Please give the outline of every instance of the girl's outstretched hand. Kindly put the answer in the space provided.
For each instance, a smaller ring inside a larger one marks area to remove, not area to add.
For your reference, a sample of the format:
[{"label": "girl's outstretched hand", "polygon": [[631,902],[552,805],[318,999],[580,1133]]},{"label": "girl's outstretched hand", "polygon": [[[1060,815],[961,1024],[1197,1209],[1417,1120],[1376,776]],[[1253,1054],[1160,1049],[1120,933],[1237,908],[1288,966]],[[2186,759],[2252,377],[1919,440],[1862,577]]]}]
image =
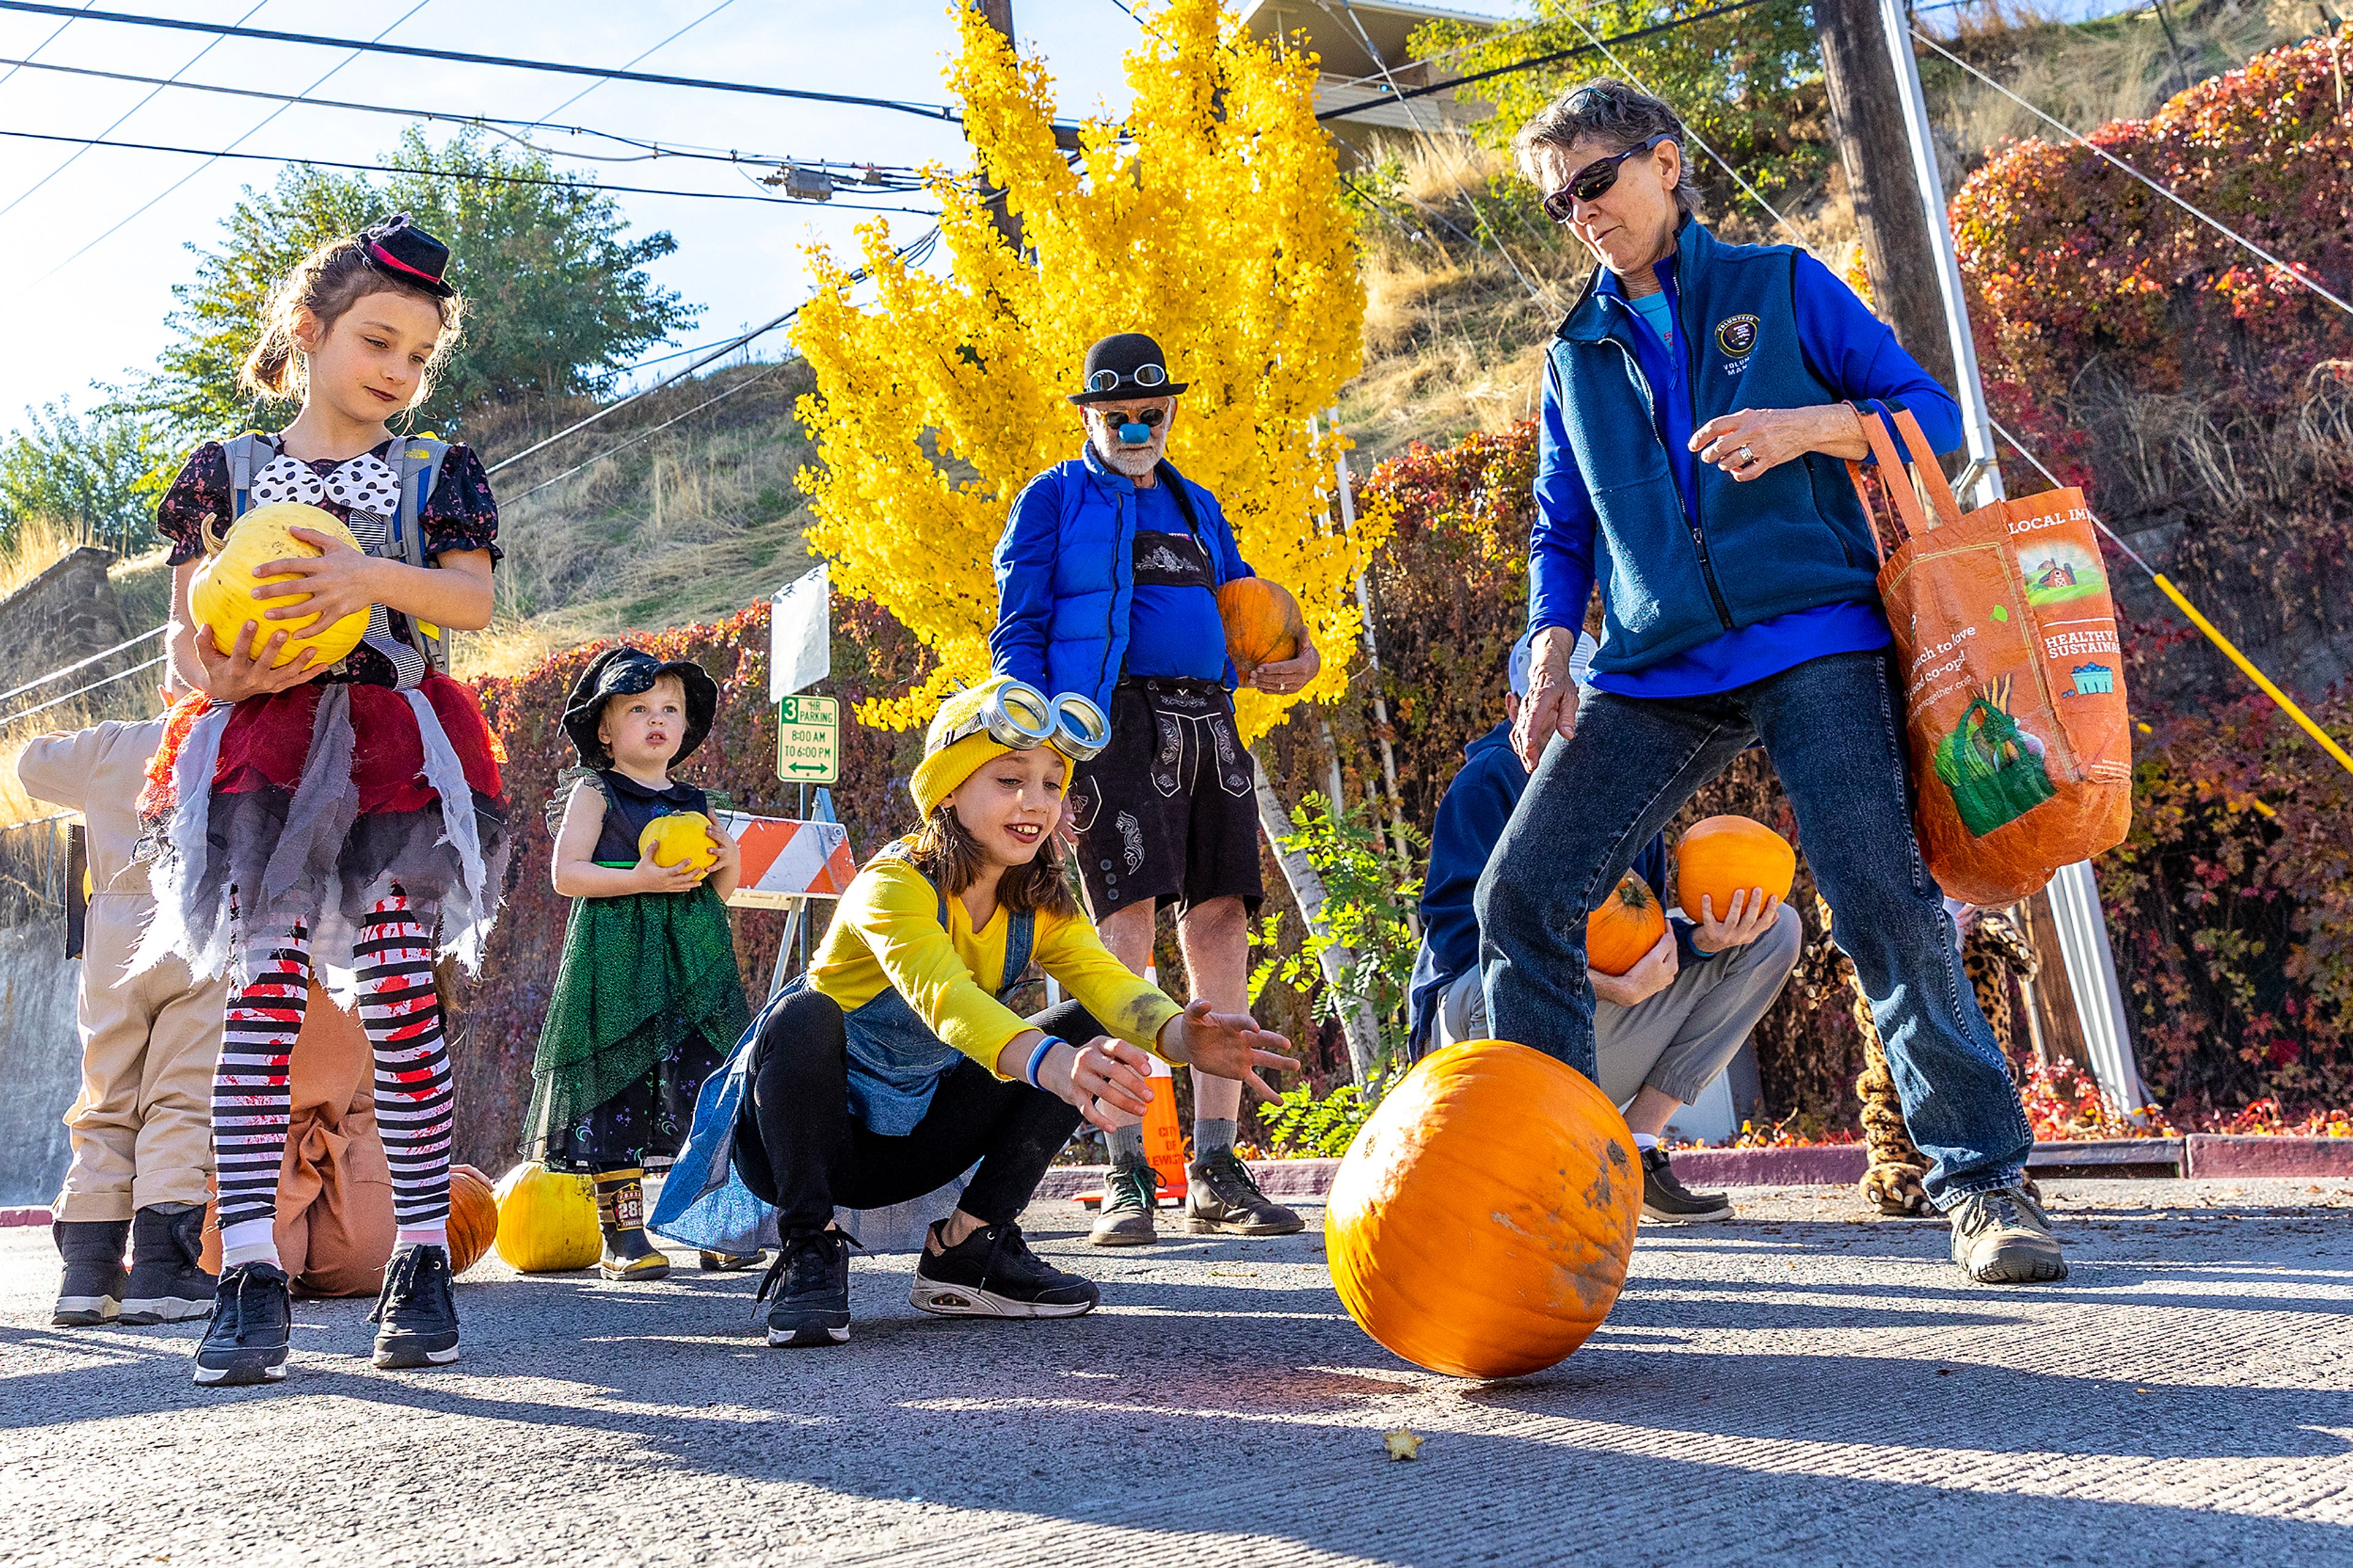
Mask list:
[{"label": "girl's outstretched hand", "polygon": [[263,613],[270,623],[317,616],[322,618],[300,630],[320,631],[353,613],[364,614],[377,602],[379,561],[332,537],[307,528],[294,527],[288,531],[293,536],[323,551],[319,557],[295,556],[264,563],[255,568],[256,579],[291,574],[300,581],[280,583],[258,582],[251,594],[258,601],[287,601]]},{"label": "girl's outstretched hand", "polygon": [[704,873],[685,860],[668,866],[658,863],[649,851],[643,854],[635,870],[637,884],[633,890],[640,892],[680,893],[691,891],[702,882]]},{"label": "girl's outstretched hand", "polygon": [[213,700],[227,703],[290,689],[314,678],[319,672],[315,649],[307,647],[281,668],[272,668],[282,654],[288,633],[283,627],[266,632],[250,620],[242,626],[233,647],[225,653],[216,647],[210,626],[197,626],[190,640],[205,672],[203,689]]},{"label": "girl's outstretched hand", "polygon": [[1299,1060],[1278,1052],[1290,1050],[1290,1042],[1282,1035],[1261,1029],[1250,1014],[1216,1014],[1208,1001],[1196,999],[1165,1026],[1161,1037],[1164,1047],[1176,1047],[1171,1056],[1210,1076],[1241,1080],[1267,1101],[1280,1098],[1260,1077],[1257,1069],[1296,1069]]},{"label": "girl's outstretched hand", "polygon": [[1080,1110],[1086,1121],[1108,1132],[1142,1116],[1150,1107],[1149,1058],[1142,1049],[1126,1042],[1100,1038],[1082,1047],[1053,1049],[1039,1068],[1039,1085]]}]

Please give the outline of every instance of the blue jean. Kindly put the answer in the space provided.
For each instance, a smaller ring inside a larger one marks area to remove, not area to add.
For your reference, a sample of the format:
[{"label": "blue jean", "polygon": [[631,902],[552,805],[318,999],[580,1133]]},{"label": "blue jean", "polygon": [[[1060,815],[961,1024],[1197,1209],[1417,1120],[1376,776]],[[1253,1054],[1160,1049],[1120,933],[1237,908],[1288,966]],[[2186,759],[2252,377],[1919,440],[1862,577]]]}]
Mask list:
[{"label": "blue jean", "polygon": [[1932,1162],[1924,1186],[1938,1208],[2017,1182],[2033,1140],[2006,1066],[1963,971],[1956,935],[1914,835],[1897,687],[1884,652],[1829,655],[1725,693],[1694,698],[1639,699],[1588,690],[1573,736],[1547,749],[1482,878],[1475,895],[1488,1012],[1494,1037],[1540,1048],[1590,1078],[1597,1073],[1593,1005],[1585,954],[1585,921],[1653,835],[1752,742],[1760,739],[1796,811],[1801,848],[1873,1007],[1914,1142]]}]

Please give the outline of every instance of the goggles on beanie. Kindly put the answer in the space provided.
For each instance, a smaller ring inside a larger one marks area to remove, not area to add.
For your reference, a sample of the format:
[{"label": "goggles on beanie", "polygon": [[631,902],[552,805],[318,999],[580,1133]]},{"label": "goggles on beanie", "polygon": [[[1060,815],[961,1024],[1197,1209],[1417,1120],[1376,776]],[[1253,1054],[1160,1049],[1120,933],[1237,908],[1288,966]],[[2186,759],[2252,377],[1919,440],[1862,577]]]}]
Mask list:
[{"label": "goggles on beanie", "polygon": [[983,699],[977,714],[938,738],[935,752],[984,731],[996,742],[1015,751],[1028,751],[1048,743],[1075,762],[1088,761],[1103,752],[1109,741],[1108,719],[1092,699],[1071,691],[1050,699],[1037,688],[1023,682],[1008,680]]}]

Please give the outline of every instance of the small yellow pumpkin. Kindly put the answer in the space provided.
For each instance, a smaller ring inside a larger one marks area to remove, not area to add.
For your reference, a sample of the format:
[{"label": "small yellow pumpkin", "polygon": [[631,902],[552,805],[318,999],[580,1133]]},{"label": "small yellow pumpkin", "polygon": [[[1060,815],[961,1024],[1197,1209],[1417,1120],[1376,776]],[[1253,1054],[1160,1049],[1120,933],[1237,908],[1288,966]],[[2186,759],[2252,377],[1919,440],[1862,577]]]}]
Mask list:
[{"label": "small yellow pumpkin", "polygon": [[296,526],[332,537],[355,551],[361,547],[348,529],[333,515],[318,507],[301,502],[280,502],[255,508],[233,523],[222,549],[191,575],[189,608],[196,622],[210,628],[217,649],[232,650],[247,621],[256,624],[256,647],[282,626],[290,633],[273,668],[282,668],[299,658],[305,648],[316,648],[312,668],[322,670],[344,658],[361,642],[369,618],[365,610],[353,612],[329,626],[318,627],[319,616],[277,622],[263,619],[265,611],[303,597],[297,592],[265,601],[250,596],[257,584],[301,581],[292,573],[257,578],[256,568],[270,561],[323,555],[323,550],[291,534]]},{"label": "small yellow pumpkin", "polygon": [[700,874],[708,872],[715,864],[719,848],[710,834],[711,820],[702,813],[687,812],[660,816],[649,823],[638,837],[640,858],[649,858],[658,865],[666,868],[683,865]]},{"label": "small yellow pumpkin", "polygon": [[501,1258],[522,1273],[553,1273],[585,1269],[597,1263],[602,1247],[592,1180],[586,1176],[550,1172],[542,1162],[529,1162],[512,1168],[497,1184],[497,1227],[493,1245]]}]

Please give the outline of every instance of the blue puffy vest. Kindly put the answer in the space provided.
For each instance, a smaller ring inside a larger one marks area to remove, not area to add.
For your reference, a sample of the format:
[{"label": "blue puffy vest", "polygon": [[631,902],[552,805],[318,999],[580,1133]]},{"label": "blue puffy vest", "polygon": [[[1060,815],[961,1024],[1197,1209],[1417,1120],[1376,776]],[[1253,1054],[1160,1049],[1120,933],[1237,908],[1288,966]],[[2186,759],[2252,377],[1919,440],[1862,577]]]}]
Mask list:
[{"label": "blue puffy vest", "polygon": [[[1712,465],[1694,464],[1698,524],[1689,521],[1651,416],[1651,391],[1638,363],[1629,312],[1607,310],[1588,284],[1551,344],[1568,440],[1599,519],[1596,568],[1603,593],[1608,634],[1594,668],[1624,673],[1681,653],[1727,632],[1789,613],[1838,603],[1875,601],[1876,559],[1869,527],[1841,461],[1818,453],[1782,465],[1752,481],[1738,483]],[[1793,408],[1841,402],[1842,395],[1815,376],[1799,345],[1794,300],[1795,247],[1721,243],[1697,220],[1687,220],[1677,237],[1678,332],[1687,363],[1694,426],[1744,408]]]}]

